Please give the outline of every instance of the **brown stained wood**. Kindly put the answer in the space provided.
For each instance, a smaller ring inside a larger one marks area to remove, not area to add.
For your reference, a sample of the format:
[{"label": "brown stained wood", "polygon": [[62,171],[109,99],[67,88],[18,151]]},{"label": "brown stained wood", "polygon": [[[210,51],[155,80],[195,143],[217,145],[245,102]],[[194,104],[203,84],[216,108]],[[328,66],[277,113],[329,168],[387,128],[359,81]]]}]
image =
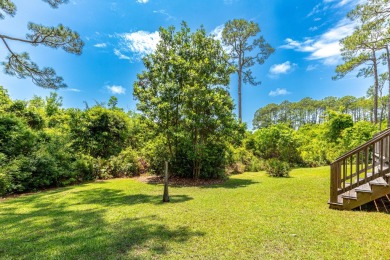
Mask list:
[{"label": "brown stained wood", "polygon": [[371,186],[367,183],[364,184],[356,188],[355,189],[356,192],[361,192],[372,193]]},{"label": "brown stained wood", "polygon": [[365,149],[365,166],[364,170],[365,174],[365,179],[367,179],[368,170],[369,164],[368,162],[369,158],[369,152],[368,145]]},{"label": "brown stained wood", "polygon": [[361,152],[357,152],[356,157],[356,174],[357,182],[359,182],[359,165],[360,161],[359,154]]},{"label": "brown stained wood", "polygon": [[383,131],[378,134],[371,140],[366,143],[361,145],[347,153],[341,156],[334,161],[336,162],[349,157],[351,155],[355,154],[355,153],[364,149],[368,146],[369,146],[376,143],[379,140],[388,136],[390,136],[390,128]]},{"label": "brown stained wood", "polygon": [[[330,208],[339,209],[353,209],[369,202],[374,201],[384,196],[389,196],[390,192],[390,164],[389,160],[390,154],[390,129],[387,129],[376,136],[368,142],[340,157],[336,161],[331,164],[331,183],[330,192],[331,196],[329,204]],[[367,172],[372,169],[372,172]],[[364,172],[363,176],[360,175]]]},{"label": "brown stained wood", "polygon": [[378,206],[376,202],[376,200],[374,200],[374,204],[376,208],[377,212],[379,212],[379,210]]},{"label": "brown stained wood", "polygon": [[386,204],[383,200],[383,198],[381,198],[380,201],[382,202],[383,206],[383,207],[387,214],[389,212],[386,206]]}]

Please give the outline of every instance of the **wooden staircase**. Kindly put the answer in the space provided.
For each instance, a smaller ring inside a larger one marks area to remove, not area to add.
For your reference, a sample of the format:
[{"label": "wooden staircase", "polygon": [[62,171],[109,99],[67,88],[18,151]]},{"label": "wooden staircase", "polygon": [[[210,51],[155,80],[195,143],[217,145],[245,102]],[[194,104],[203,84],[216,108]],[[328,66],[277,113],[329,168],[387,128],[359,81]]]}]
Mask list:
[{"label": "wooden staircase", "polygon": [[376,135],[373,139],[338,158],[331,165],[330,201],[329,202],[330,208],[342,210],[350,210],[390,194],[390,128]]}]

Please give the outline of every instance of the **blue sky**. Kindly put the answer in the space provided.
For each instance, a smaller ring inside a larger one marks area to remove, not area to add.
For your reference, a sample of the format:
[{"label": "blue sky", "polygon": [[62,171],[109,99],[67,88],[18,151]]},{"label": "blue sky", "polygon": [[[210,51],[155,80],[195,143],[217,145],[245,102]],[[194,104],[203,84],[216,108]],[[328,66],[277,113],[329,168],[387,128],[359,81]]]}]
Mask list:
[{"label": "blue sky", "polygon": [[[305,97],[321,99],[327,96],[340,97],[346,95],[363,96],[372,83],[370,79],[357,79],[353,73],[340,81],[331,81],[336,65],[340,63],[339,40],[352,32],[353,26],[345,17],[346,13],[354,7],[359,0],[194,0],[73,0],[57,9],[52,9],[41,0],[15,0],[18,10],[16,16],[0,20],[0,33],[22,37],[27,33],[27,22],[31,21],[41,24],[55,26],[61,23],[77,31],[85,42],[83,54],[78,56],[44,47],[32,47],[10,41],[11,47],[17,52],[28,51],[31,57],[40,67],[49,66],[53,67],[59,75],[63,76],[69,88],[57,91],[63,97],[65,107],[83,107],[83,100],[92,105],[96,102],[107,102],[111,95],[118,96],[120,107],[133,110],[137,107],[132,95],[132,86],[137,74],[144,70],[140,57],[153,51],[158,40],[158,28],[173,25],[179,28],[181,21],[186,21],[193,31],[203,25],[208,32],[218,35],[226,21],[237,18],[242,18],[256,22],[260,25],[264,38],[277,50],[262,66],[256,65],[253,69],[253,74],[263,83],[258,86],[243,86],[243,121],[247,122],[250,129],[254,113],[257,109],[270,103],[279,103],[284,100],[297,101]],[[45,96],[51,91],[34,86],[29,79],[23,80],[11,77],[0,72],[0,82],[9,92],[13,99],[29,99],[34,95]],[[231,76],[230,92],[235,100],[237,96],[237,77]],[[4,47],[0,47],[0,57],[3,61],[6,55]]]}]

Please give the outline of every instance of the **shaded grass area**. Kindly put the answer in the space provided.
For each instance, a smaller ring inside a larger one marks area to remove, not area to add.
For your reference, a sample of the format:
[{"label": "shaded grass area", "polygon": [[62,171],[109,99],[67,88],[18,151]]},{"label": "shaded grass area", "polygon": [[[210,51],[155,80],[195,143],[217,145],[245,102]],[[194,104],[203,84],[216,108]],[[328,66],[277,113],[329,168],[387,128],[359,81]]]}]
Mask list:
[{"label": "shaded grass area", "polygon": [[277,179],[268,177],[263,173],[247,173],[231,177],[226,183],[200,187],[170,187],[171,203],[165,204],[161,203],[163,186],[159,184],[144,184],[131,179],[121,179],[93,183],[53,190],[12,199],[7,199],[0,202],[0,258],[16,258],[29,259],[33,258],[102,259],[136,259],[155,258],[178,259],[188,258],[271,259],[311,258],[316,259],[335,259],[355,258],[386,259],[390,258],[390,214],[371,212],[347,211],[337,211],[328,209],[329,167],[312,169],[298,169],[291,172],[292,178]]}]

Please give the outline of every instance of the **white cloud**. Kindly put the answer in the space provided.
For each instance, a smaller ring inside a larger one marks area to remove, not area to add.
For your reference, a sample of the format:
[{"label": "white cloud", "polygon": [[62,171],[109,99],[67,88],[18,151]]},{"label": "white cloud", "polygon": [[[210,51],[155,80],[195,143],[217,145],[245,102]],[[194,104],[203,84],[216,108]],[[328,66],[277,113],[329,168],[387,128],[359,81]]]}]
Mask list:
[{"label": "white cloud", "polygon": [[297,64],[293,63],[289,62],[291,61],[287,61],[285,62],[280,64],[276,64],[272,65],[269,71],[271,75],[271,77],[276,77],[281,74],[286,74],[293,71]]},{"label": "white cloud", "polygon": [[340,0],[342,1],[338,0],[324,0],[324,3],[331,3],[339,1],[335,6],[336,7],[340,7],[345,6],[345,5],[354,1],[356,2],[356,0]]},{"label": "white cloud", "polygon": [[318,65],[313,65],[312,64],[308,65],[308,67],[306,69],[306,71],[312,71],[317,69]]},{"label": "white cloud", "polygon": [[320,3],[316,5],[307,16],[308,17],[312,16],[318,13],[325,11],[322,7],[321,9],[322,5],[321,3]]},{"label": "white cloud", "polygon": [[122,45],[129,51],[135,54],[140,57],[154,52],[158,43],[160,40],[159,32],[157,31],[151,33],[146,31],[138,31],[131,33],[126,33],[119,36],[122,38]]},{"label": "white cloud", "polygon": [[215,39],[220,41],[224,50],[228,53],[231,51],[231,47],[229,46],[224,45],[222,42],[222,33],[224,28],[224,24],[217,26],[215,29],[210,32],[210,36],[211,34]]},{"label": "white cloud", "polygon": [[137,0],[138,3],[144,4],[148,3],[149,0]]},{"label": "white cloud", "polygon": [[113,86],[106,86],[107,89],[113,94],[124,94],[126,93],[126,89],[124,87],[115,85],[111,85]]},{"label": "white cloud", "polygon": [[81,90],[76,88],[65,88],[61,90],[65,91],[76,92],[81,92]]},{"label": "white cloud", "polygon": [[323,0],[323,1],[314,6],[312,10],[308,13],[307,17],[310,17],[317,14],[321,14],[324,13],[329,10],[332,9],[342,8],[348,4],[356,4],[360,3],[366,0]]},{"label": "white cloud", "polygon": [[152,12],[154,13],[161,14],[166,16],[167,18],[165,19],[170,20],[175,20],[176,18],[168,13],[166,10],[162,9],[160,10],[156,10]]},{"label": "white cloud", "polygon": [[120,50],[116,49],[114,49],[114,53],[117,57],[118,56],[119,59],[130,60],[132,59],[130,57],[123,54],[123,52],[122,54]]},{"label": "white cloud", "polygon": [[314,37],[309,37],[304,39],[304,41],[298,41],[288,38],[285,40],[286,44],[280,47],[286,49],[292,49],[301,52],[307,52],[311,54],[306,58],[309,60],[319,60],[323,62],[323,64],[329,65],[333,65],[337,64],[340,60],[340,48],[339,41],[343,38],[351,34],[354,30],[355,24],[346,19],[343,19],[334,27],[330,29],[321,35]]},{"label": "white cloud", "polygon": [[316,26],[312,26],[314,27],[310,27],[309,30],[314,32],[314,31],[318,30],[318,27]]},{"label": "white cloud", "polygon": [[287,95],[292,93],[288,92],[285,88],[279,89],[281,88],[276,88],[278,89],[269,92],[269,96],[276,97],[274,96]]},{"label": "white cloud", "polygon": [[94,47],[99,48],[103,48],[107,47],[107,44],[105,43],[97,43],[99,44],[95,44]]},{"label": "white cloud", "polygon": [[215,39],[222,41],[222,34],[224,27],[223,23],[222,25],[217,26],[213,31],[211,31],[210,35],[213,35]]}]

